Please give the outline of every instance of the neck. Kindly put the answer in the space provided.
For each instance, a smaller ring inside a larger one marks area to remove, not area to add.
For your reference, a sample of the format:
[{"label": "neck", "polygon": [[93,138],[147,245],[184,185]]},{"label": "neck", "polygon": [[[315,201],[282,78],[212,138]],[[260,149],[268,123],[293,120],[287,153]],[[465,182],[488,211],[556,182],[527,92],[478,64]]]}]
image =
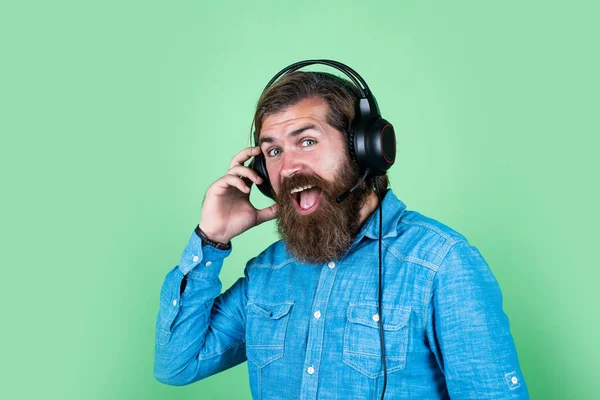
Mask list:
[{"label": "neck", "polygon": [[[360,214],[360,228],[367,219],[377,208],[379,201],[376,193],[374,191],[369,194],[369,196],[365,202],[365,203],[361,209]],[[383,192],[382,195],[383,198]]]}]

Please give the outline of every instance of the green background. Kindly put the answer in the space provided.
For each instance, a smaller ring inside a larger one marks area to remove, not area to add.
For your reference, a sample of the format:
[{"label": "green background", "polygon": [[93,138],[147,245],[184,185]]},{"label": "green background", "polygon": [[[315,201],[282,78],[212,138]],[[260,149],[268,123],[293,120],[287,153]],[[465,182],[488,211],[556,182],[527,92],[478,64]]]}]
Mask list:
[{"label": "green background", "polygon": [[[500,283],[524,374],[533,399],[594,399],[600,391],[597,362],[600,357],[598,304],[598,164],[599,102],[598,9],[594,2],[500,1],[369,1],[235,2],[171,1],[1,1],[0,6],[0,125],[2,306],[0,395],[1,399],[221,399],[250,397],[245,364],[187,387],[170,387],[153,380],[154,327],[163,277],[177,262],[200,215],[201,200],[207,187],[226,171],[231,157],[248,143],[250,124],[258,95],[271,76],[285,65],[306,58],[330,58],[345,62],[360,72],[376,93],[383,115],[397,127],[399,159],[391,172],[392,188],[409,208],[444,222],[465,235],[482,252]],[[246,260],[277,239],[272,221],[233,240],[235,249],[220,275],[226,288],[241,274]],[[255,192],[251,197],[259,207],[270,203]]]}]

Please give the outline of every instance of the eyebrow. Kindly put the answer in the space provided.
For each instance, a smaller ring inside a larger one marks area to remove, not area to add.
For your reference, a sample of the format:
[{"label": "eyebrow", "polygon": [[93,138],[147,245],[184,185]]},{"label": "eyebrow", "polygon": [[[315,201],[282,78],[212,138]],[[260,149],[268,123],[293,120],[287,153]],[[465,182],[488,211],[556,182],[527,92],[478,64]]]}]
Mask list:
[{"label": "eyebrow", "polygon": [[[316,130],[320,132],[322,131],[314,124],[310,124],[294,130],[288,133],[286,136],[290,137],[294,137],[299,135],[308,130]],[[259,145],[262,145],[264,143],[271,143],[275,141],[275,139],[271,137],[262,137],[259,141]]]}]

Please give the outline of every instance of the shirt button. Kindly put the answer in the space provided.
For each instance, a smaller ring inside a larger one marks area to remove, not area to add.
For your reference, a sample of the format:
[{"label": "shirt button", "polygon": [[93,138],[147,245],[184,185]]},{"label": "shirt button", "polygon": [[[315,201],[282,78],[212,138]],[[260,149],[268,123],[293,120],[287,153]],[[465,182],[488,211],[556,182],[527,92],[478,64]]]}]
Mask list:
[{"label": "shirt button", "polygon": [[328,267],[331,269],[333,269],[335,267],[335,263],[332,261],[328,263]]},{"label": "shirt button", "polygon": [[378,314],[374,314],[376,315],[373,315],[372,320],[373,318],[373,321],[377,322],[381,319],[380,318]]},{"label": "shirt button", "polygon": [[208,267],[212,265],[212,262],[211,261],[207,261],[205,264],[206,267]]},{"label": "shirt button", "polygon": [[176,306],[177,304],[177,300],[173,300],[172,304],[174,305],[172,306]]},{"label": "shirt button", "polygon": [[308,374],[312,374],[310,375],[314,374],[315,370],[314,367],[311,366],[310,368],[309,366],[307,370]]},{"label": "shirt button", "polygon": [[199,258],[198,256],[193,256],[193,262],[197,262]]},{"label": "shirt button", "polygon": [[516,385],[518,382],[518,378],[516,377],[512,377],[511,382]]},{"label": "shirt button", "polygon": [[317,320],[318,319],[322,316],[321,315],[320,311],[316,311],[314,314],[314,316]]}]

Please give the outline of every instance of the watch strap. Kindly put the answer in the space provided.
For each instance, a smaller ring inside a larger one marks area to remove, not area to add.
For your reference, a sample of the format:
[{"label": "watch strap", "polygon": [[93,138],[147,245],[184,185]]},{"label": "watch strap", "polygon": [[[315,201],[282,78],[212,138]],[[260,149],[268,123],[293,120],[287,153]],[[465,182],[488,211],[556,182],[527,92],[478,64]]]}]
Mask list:
[{"label": "watch strap", "polygon": [[222,250],[227,250],[231,249],[231,242],[230,242],[226,244],[209,239],[204,232],[200,229],[200,228],[198,224],[195,229],[195,232],[202,242],[202,246],[208,245],[217,249]]}]

